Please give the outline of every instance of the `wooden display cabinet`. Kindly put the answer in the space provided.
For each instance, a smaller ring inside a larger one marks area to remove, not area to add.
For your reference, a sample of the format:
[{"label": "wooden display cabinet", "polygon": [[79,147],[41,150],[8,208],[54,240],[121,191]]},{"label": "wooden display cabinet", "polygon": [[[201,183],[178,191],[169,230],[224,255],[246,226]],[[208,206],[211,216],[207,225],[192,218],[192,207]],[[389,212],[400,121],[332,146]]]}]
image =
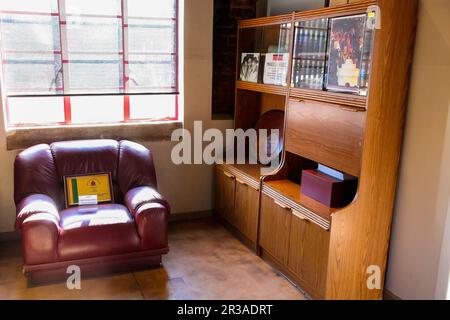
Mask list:
[{"label": "wooden display cabinet", "polygon": [[[361,2],[280,16],[240,21],[238,36],[238,78],[236,82],[236,101],[235,128],[246,129],[252,128],[263,113],[272,109],[285,110],[284,148],[280,167],[269,176],[261,176],[261,165],[218,165],[216,169],[216,207],[219,218],[265,260],[277,268],[315,299],[382,299],[384,288],[369,289],[368,283],[370,266],[380,267],[383,284],[386,267],[402,138],[410,69],[414,44],[417,9],[417,0],[380,0]],[[366,14],[370,6],[378,6],[381,17],[381,30],[363,29],[365,45],[361,47],[361,65],[358,91],[353,93],[327,91],[327,69],[331,19]],[[302,194],[301,170],[316,169],[319,163],[358,178],[358,189],[352,202],[341,208],[330,208]],[[289,54],[290,59],[286,82],[289,86],[264,84],[261,75],[265,54],[275,50]],[[239,80],[239,71],[242,53],[259,53],[261,58],[259,75],[256,83]]]},{"label": "wooden display cabinet", "polygon": [[[235,119],[234,128],[246,130],[254,127],[259,119],[263,114],[272,110],[278,110],[285,111],[288,78],[287,74],[285,85],[264,84],[262,76],[266,53],[289,53],[291,49],[291,15],[275,18],[263,18],[246,25],[246,21],[241,22],[238,35],[239,39],[237,63],[236,96]],[[223,164],[216,167],[216,208],[217,216],[231,231],[256,252],[258,239],[261,175],[261,165],[257,164],[253,165]],[[260,58],[259,65],[258,78],[256,82],[240,81],[240,73],[242,53],[251,53],[258,54]],[[224,204],[223,197],[227,197],[230,203]],[[223,188],[226,192],[220,193]]]}]

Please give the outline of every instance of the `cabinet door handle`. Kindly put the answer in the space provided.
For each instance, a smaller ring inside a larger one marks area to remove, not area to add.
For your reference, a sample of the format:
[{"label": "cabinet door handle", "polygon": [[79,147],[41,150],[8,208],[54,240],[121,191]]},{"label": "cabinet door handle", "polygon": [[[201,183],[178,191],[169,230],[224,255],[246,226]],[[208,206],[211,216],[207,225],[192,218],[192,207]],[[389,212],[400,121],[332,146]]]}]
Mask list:
[{"label": "cabinet door handle", "polygon": [[283,209],[287,209],[285,210],[291,209],[282,203],[276,200],[274,200],[274,202],[275,204]]},{"label": "cabinet door handle", "polygon": [[233,175],[229,173],[224,171],[225,172],[223,172],[225,176],[231,179],[235,179],[235,175],[234,177]]},{"label": "cabinet door handle", "polygon": [[293,209],[292,210],[293,215],[294,215],[298,218],[303,221],[309,221],[311,220],[304,215],[297,211]]},{"label": "cabinet door handle", "polygon": [[236,181],[240,184],[244,186],[248,186],[247,185],[244,181],[237,178],[236,177]]}]

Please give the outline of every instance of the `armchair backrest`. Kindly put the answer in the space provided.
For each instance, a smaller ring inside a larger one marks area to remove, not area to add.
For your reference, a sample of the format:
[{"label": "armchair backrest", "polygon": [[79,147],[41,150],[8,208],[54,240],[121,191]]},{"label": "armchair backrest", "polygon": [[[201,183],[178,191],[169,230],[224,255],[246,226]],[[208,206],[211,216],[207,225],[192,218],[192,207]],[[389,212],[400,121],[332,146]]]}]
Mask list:
[{"label": "armchair backrest", "polygon": [[79,175],[111,172],[115,198],[116,202],[121,203],[124,196],[128,190],[141,186],[150,186],[157,189],[157,183],[152,154],[148,149],[141,145],[128,141],[106,140],[93,140],[58,142],[49,145],[43,144],[26,149],[17,156],[14,165],[14,196],[16,205],[27,196],[34,194],[44,194],[50,196],[56,203],[60,209],[65,208],[64,193],[64,176]]}]

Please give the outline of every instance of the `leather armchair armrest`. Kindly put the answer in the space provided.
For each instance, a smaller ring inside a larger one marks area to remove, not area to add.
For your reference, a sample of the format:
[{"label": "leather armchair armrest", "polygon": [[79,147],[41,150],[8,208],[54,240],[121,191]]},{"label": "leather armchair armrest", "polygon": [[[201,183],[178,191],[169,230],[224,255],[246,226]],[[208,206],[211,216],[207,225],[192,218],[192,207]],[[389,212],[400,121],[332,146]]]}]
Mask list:
[{"label": "leather armchair armrest", "polygon": [[170,211],[170,207],[166,199],[153,188],[148,186],[144,186],[138,187],[132,189],[127,192],[124,198],[124,202],[126,206],[132,215],[135,216],[140,207],[147,204],[156,203],[160,204],[166,208],[169,213]]},{"label": "leather armchair armrest", "polygon": [[25,264],[30,265],[49,263],[57,261],[57,245],[60,229],[60,219],[58,210],[56,204],[49,196],[41,194],[33,194],[23,199],[17,207],[16,230],[22,231],[24,256]]},{"label": "leather armchair armrest", "polygon": [[59,221],[52,213],[35,213],[24,220],[21,227],[22,229],[22,239],[24,254],[25,265],[31,265],[49,263],[57,261],[58,256],[57,253],[57,244],[60,230],[59,225]]},{"label": "leather armchair armrest", "polygon": [[135,218],[138,231],[141,241],[141,246],[143,250],[163,249],[168,247],[167,232],[168,220],[169,212],[167,208],[159,203],[147,203],[140,207],[135,214]]},{"label": "leather armchair armrest", "polygon": [[56,221],[59,227],[59,213],[56,205],[52,198],[46,195],[40,194],[35,194],[28,196],[21,201],[20,202],[17,207],[17,214],[15,226],[16,230],[22,230],[22,227],[25,220],[30,217],[37,214],[45,214],[49,217],[53,217],[54,221]]},{"label": "leather armchair armrest", "polygon": [[141,246],[143,250],[162,249],[168,247],[167,234],[168,217],[170,213],[170,208],[168,202],[154,189],[148,186],[131,189],[125,196],[125,204],[130,212],[132,213],[135,219],[139,235],[141,239]]}]

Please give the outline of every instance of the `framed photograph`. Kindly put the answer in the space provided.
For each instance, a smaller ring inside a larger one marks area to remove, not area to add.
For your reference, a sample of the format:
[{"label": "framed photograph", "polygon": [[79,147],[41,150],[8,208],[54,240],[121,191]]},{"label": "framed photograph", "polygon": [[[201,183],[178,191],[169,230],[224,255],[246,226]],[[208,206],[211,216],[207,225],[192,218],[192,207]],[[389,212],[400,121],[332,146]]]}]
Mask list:
[{"label": "framed photograph", "polygon": [[257,83],[259,74],[260,54],[258,53],[243,53],[241,59],[241,64],[240,79],[241,81],[252,82]]},{"label": "framed photograph", "polygon": [[328,55],[329,59],[328,64],[326,88],[331,91],[344,92],[359,94],[360,88],[361,74],[365,35],[365,31],[367,16],[366,14],[358,15],[331,19],[331,25],[329,49]]},{"label": "framed photograph", "polygon": [[73,206],[103,203],[110,203],[114,201],[111,173],[102,173],[98,174],[89,175],[67,176],[64,177],[64,187],[66,203],[66,208]]}]

